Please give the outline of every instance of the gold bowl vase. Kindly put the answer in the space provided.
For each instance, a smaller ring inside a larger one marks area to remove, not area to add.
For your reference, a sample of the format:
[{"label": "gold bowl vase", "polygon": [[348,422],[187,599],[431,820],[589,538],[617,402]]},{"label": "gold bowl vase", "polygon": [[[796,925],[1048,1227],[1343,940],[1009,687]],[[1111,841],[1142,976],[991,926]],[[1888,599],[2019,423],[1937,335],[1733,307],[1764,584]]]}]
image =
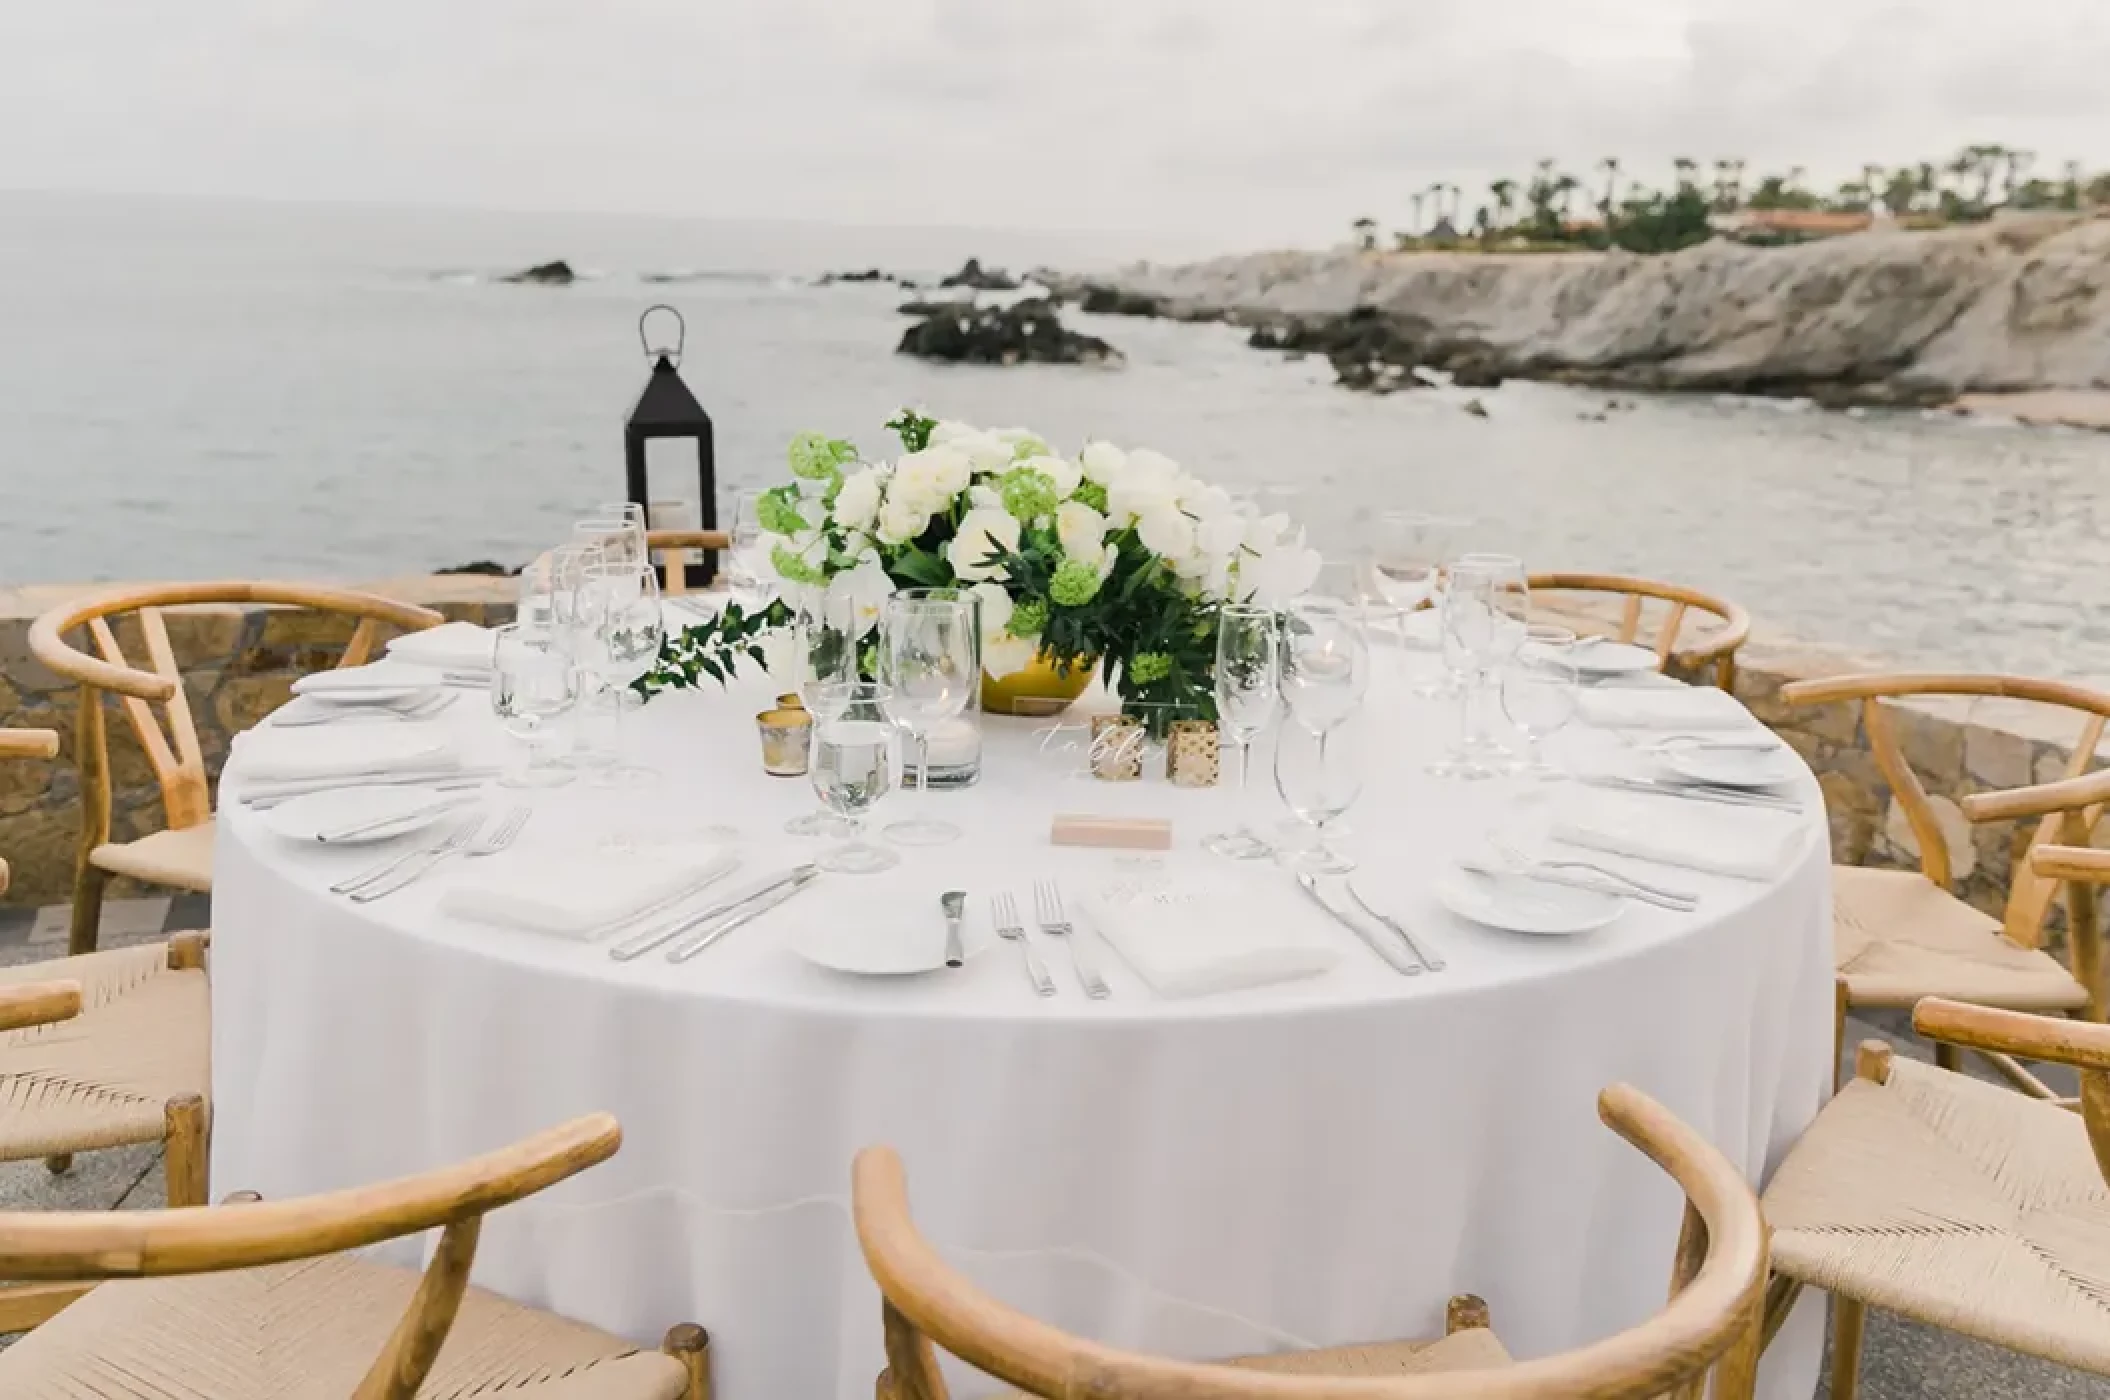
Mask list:
[{"label": "gold bowl vase", "polygon": [[1067,674],[1058,669],[1057,659],[1040,652],[1026,668],[999,679],[984,673],[981,685],[981,708],[987,713],[1027,717],[1042,717],[1058,714],[1083,694],[1093,681],[1099,657],[1072,658]]}]

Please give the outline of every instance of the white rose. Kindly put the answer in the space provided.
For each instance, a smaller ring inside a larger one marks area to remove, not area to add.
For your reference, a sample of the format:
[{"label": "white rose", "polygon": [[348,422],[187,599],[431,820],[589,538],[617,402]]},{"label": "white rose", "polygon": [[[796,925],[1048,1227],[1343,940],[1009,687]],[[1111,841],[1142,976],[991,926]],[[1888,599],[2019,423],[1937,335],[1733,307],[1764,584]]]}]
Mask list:
[{"label": "white rose", "polygon": [[838,526],[846,530],[861,531],[869,529],[878,514],[886,482],[878,467],[868,467],[845,479],[832,508],[833,519]]},{"label": "white rose", "polygon": [[1144,545],[1161,558],[1170,561],[1177,561],[1193,553],[1196,542],[1195,524],[1169,500],[1161,505],[1155,505],[1139,517],[1138,533]]},{"label": "white rose", "polygon": [[1203,517],[1197,528],[1197,551],[1214,559],[1227,559],[1236,554],[1245,538],[1248,523],[1234,513]]},{"label": "white rose", "polygon": [[886,502],[879,512],[875,534],[882,543],[896,546],[908,543],[922,535],[929,525],[930,512],[898,492],[890,492]]},{"label": "white rose", "polygon": [[1078,464],[1084,478],[1104,486],[1110,486],[1125,470],[1126,454],[1119,448],[1108,442],[1096,441],[1086,445],[1079,454]]},{"label": "white rose", "polygon": [[978,508],[969,511],[961,521],[954,539],[947,545],[947,556],[957,578],[970,583],[1004,578],[1002,567],[988,562],[988,556],[999,551],[1014,551],[1019,544],[1021,523],[1003,510]]},{"label": "white rose", "polygon": [[984,645],[1006,633],[1015,610],[1015,603],[1002,585],[994,582],[983,582],[974,585],[965,591],[978,602],[977,612]]},{"label": "white rose", "polygon": [[967,486],[970,470],[966,456],[951,446],[930,448],[903,457],[896,462],[889,495],[901,494],[927,515],[942,509]]},{"label": "white rose", "polygon": [[928,445],[935,445],[948,443],[958,438],[976,435],[980,431],[971,425],[955,420],[942,420],[934,424],[928,438]]},{"label": "white rose", "polygon": [[1184,474],[1178,463],[1163,454],[1150,449],[1138,449],[1127,455],[1126,466],[1130,473],[1162,478],[1169,483],[1178,481],[1183,478]]},{"label": "white rose", "polygon": [[1013,462],[1014,455],[1012,446],[990,434],[979,432],[950,441],[946,446],[966,459],[973,475],[992,475],[1008,470]]},{"label": "white rose", "polygon": [[1081,470],[1074,463],[1060,457],[1049,455],[1040,455],[1027,458],[1019,464],[1021,468],[1038,471],[1048,477],[1054,488],[1058,500],[1067,500],[1074,494],[1082,480]]},{"label": "white rose", "polygon": [[1012,451],[1014,458],[1022,458],[1050,454],[1052,449],[1043,437],[1031,430],[1023,428],[993,430],[991,436],[1007,445]]},{"label": "white rose", "polygon": [[967,494],[970,509],[1002,510],[1003,506],[1001,493],[997,488],[979,482],[969,487]]},{"label": "white rose", "polygon": [[982,667],[987,676],[998,680],[1024,670],[1031,665],[1040,650],[1038,640],[1005,636],[992,641],[985,639],[982,650]]},{"label": "white rose", "polygon": [[1055,526],[1058,539],[1065,554],[1074,557],[1083,557],[1088,551],[1095,557],[1107,531],[1108,521],[1101,513],[1079,502],[1071,501],[1059,506],[1055,513]]}]

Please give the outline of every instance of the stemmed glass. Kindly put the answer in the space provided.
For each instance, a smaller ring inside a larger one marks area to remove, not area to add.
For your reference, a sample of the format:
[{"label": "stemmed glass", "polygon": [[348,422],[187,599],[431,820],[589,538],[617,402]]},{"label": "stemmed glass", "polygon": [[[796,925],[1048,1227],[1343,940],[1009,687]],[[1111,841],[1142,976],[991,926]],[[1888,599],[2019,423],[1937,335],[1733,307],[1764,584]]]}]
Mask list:
[{"label": "stemmed glass", "polygon": [[[800,588],[795,597],[793,629],[795,663],[799,668],[799,690],[805,707],[814,718],[816,740],[821,726],[841,716],[841,707],[850,704],[857,679],[854,601],[840,586]],[[787,822],[783,830],[792,835],[838,837],[849,834],[849,822],[825,810],[805,814]]]},{"label": "stemmed glass", "polygon": [[735,498],[728,532],[730,547],[725,557],[725,577],[733,599],[745,611],[751,613],[768,603],[770,570],[759,513],[760,492],[742,490]]},{"label": "stemmed glass", "polygon": [[1488,732],[1483,709],[1490,677],[1522,646],[1529,608],[1528,582],[1521,563],[1512,556],[1479,554],[1465,556],[1450,567],[1442,611],[1444,662],[1461,680],[1459,737],[1445,756],[1429,766],[1430,774],[1478,780],[1498,775],[1510,751]]},{"label": "stemmed glass", "polygon": [[[891,596],[881,618],[878,658],[879,681],[887,693],[883,703],[887,714],[917,741],[919,805],[927,793],[931,759],[931,736],[936,728],[961,714],[979,691],[981,670],[978,610],[972,599],[945,595],[951,590],[924,590]],[[884,834],[903,845],[936,845],[958,840],[961,830],[951,823],[920,815],[886,826]]]},{"label": "stemmed glass", "polygon": [[889,722],[887,689],[881,685],[852,681],[830,686],[829,718],[817,722],[810,771],[813,789],[833,813],[846,823],[852,843],[822,853],[816,863],[826,871],[851,874],[876,873],[898,864],[898,854],[862,839],[867,812],[892,788],[896,728]]},{"label": "stemmed glass", "polygon": [[1313,844],[1280,854],[1281,863],[1303,874],[1341,874],[1355,869],[1357,862],[1333,849],[1328,842],[1330,826],[1359,798],[1366,761],[1358,741],[1360,723],[1337,723],[1318,733],[1297,722],[1283,726],[1277,738],[1273,771],[1277,790],[1292,814],[1313,831]]},{"label": "stemmed glass", "polygon": [[612,762],[600,771],[599,783],[606,786],[643,786],[657,779],[652,769],[622,763],[623,693],[654,666],[664,638],[657,577],[649,566],[641,563],[613,563],[605,561],[585,565],[580,634],[583,665],[613,697]]},{"label": "stemmed glass", "polygon": [[643,525],[624,516],[595,516],[581,519],[574,524],[571,543],[596,549],[606,563],[645,567],[648,562]]},{"label": "stemmed glass", "polygon": [[1210,852],[1234,859],[1262,859],[1272,854],[1269,845],[1254,833],[1247,818],[1247,784],[1251,743],[1272,721],[1279,697],[1280,623],[1273,609],[1233,603],[1221,610],[1215,676],[1219,732],[1230,739],[1237,749],[1236,826],[1207,836],[1203,844]]},{"label": "stemmed glass", "polygon": [[1314,734],[1322,735],[1359,708],[1369,681],[1369,651],[1359,606],[1331,598],[1309,597],[1290,602],[1281,620],[1280,691],[1293,719]]},{"label": "stemmed glass", "polygon": [[[1401,612],[1401,642],[1406,642],[1405,618],[1424,608],[1441,604],[1443,566],[1453,539],[1465,523],[1458,519],[1406,510],[1390,510],[1379,513],[1372,522],[1367,558],[1371,586]],[[1450,693],[1454,683],[1447,673],[1415,680],[1408,693],[1424,698],[1438,698]]]},{"label": "stemmed glass", "polygon": [[1526,741],[1526,754],[1510,768],[1513,773],[1545,779],[1559,778],[1560,770],[1543,760],[1542,741],[1568,724],[1579,707],[1579,675],[1573,657],[1576,635],[1567,628],[1530,624],[1514,661],[1502,676],[1501,698],[1504,714]]},{"label": "stemmed glass", "polygon": [[571,772],[538,761],[548,724],[573,708],[578,698],[579,675],[552,629],[532,623],[513,623],[494,628],[491,701],[507,732],[522,743],[523,764],[498,779],[502,786],[524,788],[552,787],[571,781]]}]

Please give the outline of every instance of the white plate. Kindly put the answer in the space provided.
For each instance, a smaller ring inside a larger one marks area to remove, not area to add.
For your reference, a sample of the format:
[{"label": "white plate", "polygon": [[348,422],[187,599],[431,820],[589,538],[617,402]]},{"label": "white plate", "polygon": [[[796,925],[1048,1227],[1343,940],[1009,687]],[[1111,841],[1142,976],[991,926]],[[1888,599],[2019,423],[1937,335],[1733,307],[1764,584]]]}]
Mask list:
[{"label": "white plate", "polygon": [[1658,660],[1654,650],[1634,645],[1601,640],[1594,642],[1579,642],[1568,651],[1567,658],[1581,676],[1600,677],[1628,675],[1657,671]]},{"label": "white plate", "polygon": [[397,818],[389,825],[353,837],[322,843],[331,847],[368,844],[391,840],[420,830],[457,812],[477,798],[471,793],[446,794],[419,787],[367,786],[329,789],[296,797],[269,809],[265,820],[276,833],[294,841],[316,843],[323,834],[342,828]]},{"label": "white plate", "polygon": [[303,693],[300,698],[309,704],[340,708],[400,704],[441,693],[440,688],[428,682],[422,683],[407,682],[379,683],[370,686],[334,688]]},{"label": "white plate", "polygon": [[1795,776],[1796,765],[1789,752],[1782,748],[1743,750],[1674,747],[1657,754],[1656,761],[1669,772],[1689,781],[1736,788],[1765,788],[1788,782]]},{"label": "white plate", "polygon": [[1436,894],[1445,907],[1462,918],[1506,931],[1547,936],[1570,936],[1589,932],[1613,922],[1625,908],[1625,902],[1617,896],[1515,876],[1483,876],[1455,870],[1437,884]]},{"label": "white plate", "polygon": [[[926,922],[872,925],[853,920],[834,920],[811,926],[792,942],[793,951],[806,960],[828,970],[860,976],[902,976],[947,971],[944,960],[945,930],[942,918],[934,916]],[[963,928],[963,952],[970,960],[986,948],[993,936],[970,927]]]}]

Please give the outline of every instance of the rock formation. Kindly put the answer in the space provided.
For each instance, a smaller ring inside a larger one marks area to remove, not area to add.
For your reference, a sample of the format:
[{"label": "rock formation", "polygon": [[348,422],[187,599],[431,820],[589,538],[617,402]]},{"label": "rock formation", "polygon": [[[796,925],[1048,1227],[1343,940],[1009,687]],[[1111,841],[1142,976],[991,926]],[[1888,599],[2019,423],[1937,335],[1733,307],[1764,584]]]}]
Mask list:
[{"label": "rock formation", "polygon": [[1054,302],[1038,298],[1000,307],[977,307],[970,304],[942,308],[905,332],[897,352],[934,360],[1005,365],[1026,362],[1075,364],[1098,363],[1121,358],[1106,341],[1062,327]]},{"label": "rock formation", "polygon": [[942,279],[938,285],[942,287],[963,287],[978,291],[1010,291],[1019,289],[1020,283],[1000,269],[984,269],[977,258],[969,258],[959,271]]},{"label": "rock formation", "polygon": [[550,285],[568,285],[576,279],[576,274],[566,261],[559,260],[532,266],[521,271],[504,276],[499,280],[509,283],[526,283]]}]

